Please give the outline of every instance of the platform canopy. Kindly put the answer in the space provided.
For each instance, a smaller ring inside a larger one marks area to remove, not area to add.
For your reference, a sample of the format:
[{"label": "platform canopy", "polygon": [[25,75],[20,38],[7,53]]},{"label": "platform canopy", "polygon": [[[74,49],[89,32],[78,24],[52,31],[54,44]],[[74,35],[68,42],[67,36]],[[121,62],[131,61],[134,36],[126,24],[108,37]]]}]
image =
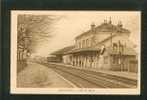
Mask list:
[{"label": "platform canopy", "polygon": [[79,49],[76,48],[69,51],[64,54],[70,54],[81,53],[92,52],[96,52],[100,51],[100,49],[95,47],[90,47],[86,48],[77,48]]}]

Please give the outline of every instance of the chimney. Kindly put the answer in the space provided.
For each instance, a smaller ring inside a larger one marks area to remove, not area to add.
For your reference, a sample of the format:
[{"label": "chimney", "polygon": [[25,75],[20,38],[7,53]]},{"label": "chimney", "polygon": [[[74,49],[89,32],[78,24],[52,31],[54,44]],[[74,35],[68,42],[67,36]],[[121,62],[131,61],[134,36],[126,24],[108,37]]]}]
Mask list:
[{"label": "chimney", "polygon": [[107,24],[107,20],[104,20],[104,24]]},{"label": "chimney", "polygon": [[91,29],[93,32],[95,28],[95,24],[93,22],[91,25]]},{"label": "chimney", "polygon": [[123,22],[119,21],[117,26],[119,27],[123,27],[122,23]]},{"label": "chimney", "polygon": [[111,17],[109,19],[109,24],[112,24]]}]

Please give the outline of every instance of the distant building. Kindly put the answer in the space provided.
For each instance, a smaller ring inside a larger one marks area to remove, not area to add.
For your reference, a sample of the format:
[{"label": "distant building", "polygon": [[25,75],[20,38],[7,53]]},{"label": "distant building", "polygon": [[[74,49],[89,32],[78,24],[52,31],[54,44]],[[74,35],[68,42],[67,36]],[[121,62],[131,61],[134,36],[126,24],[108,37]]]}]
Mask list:
[{"label": "distant building", "polygon": [[47,57],[47,58],[49,62],[62,62],[67,63],[66,60],[68,60],[64,58],[65,53],[68,51],[69,51],[75,47],[76,46],[67,46],[69,47],[65,47],[59,50],[52,53],[50,54],[55,56]]},{"label": "distant building", "polygon": [[123,24],[120,22],[119,21],[117,25],[113,25],[111,19],[107,22],[105,19],[104,21],[101,25],[97,26],[93,23],[92,25],[91,23],[91,29],[81,34],[75,38],[75,46],[72,46],[72,48],[66,47],[70,49],[68,49],[64,48],[64,49],[57,51],[61,53],[60,54],[56,53],[52,53],[55,55],[61,58],[63,63],[68,64],[79,67],[91,67],[101,69],[109,70],[126,71],[137,72],[137,62],[136,58],[137,54],[133,48],[133,44],[134,45],[129,39],[129,37],[131,33],[128,29],[123,28]]}]

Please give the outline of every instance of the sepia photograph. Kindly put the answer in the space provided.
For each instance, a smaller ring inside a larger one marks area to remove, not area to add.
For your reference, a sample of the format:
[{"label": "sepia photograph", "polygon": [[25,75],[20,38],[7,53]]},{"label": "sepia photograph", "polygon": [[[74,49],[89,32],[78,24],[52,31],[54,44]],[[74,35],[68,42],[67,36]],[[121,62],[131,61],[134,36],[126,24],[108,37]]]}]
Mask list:
[{"label": "sepia photograph", "polygon": [[141,56],[141,11],[101,11],[69,10],[68,11],[64,10],[32,11],[22,10],[11,10],[11,48],[10,85],[10,93],[15,94],[90,94],[119,95],[123,94],[128,95],[140,95],[141,77],[141,68],[140,64]]}]

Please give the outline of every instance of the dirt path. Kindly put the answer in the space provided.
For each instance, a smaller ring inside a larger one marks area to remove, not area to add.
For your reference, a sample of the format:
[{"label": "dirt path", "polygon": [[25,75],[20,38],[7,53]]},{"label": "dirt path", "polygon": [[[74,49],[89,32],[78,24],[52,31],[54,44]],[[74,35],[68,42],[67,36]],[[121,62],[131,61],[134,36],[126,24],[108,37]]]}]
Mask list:
[{"label": "dirt path", "polygon": [[39,88],[47,88],[45,87],[52,88],[67,88],[74,87],[74,85],[70,82],[68,81],[58,74],[53,70],[45,66],[35,63],[29,63],[29,66],[20,72],[18,73],[17,80],[17,86],[20,87],[24,87]]}]

